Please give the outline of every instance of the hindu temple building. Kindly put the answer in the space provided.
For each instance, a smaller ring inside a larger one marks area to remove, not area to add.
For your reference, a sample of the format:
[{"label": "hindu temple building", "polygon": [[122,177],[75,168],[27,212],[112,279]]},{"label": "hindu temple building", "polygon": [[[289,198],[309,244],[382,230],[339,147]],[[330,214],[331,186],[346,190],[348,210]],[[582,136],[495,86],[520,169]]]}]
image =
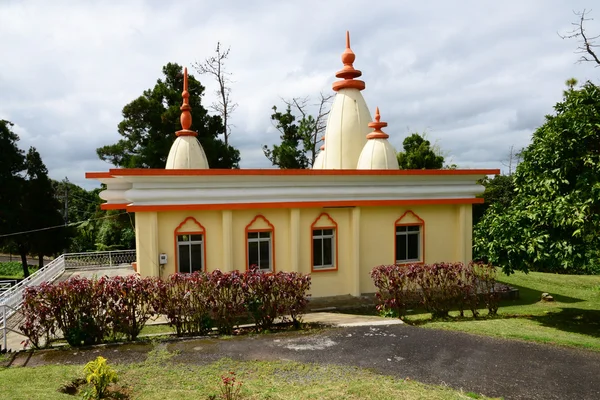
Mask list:
[{"label": "hindu temple building", "polygon": [[333,89],[336,93],[327,122],[323,145],[311,170],[250,169],[226,170],[209,168],[206,155],[192,129],[186,68],[184,78],[181,130],[177,132],[164,169],[111,169],[106,172],[88,172],[85,177],[107,184],[100,196],[105,200],[102,209],[120,209],[135,213],[137,269],[142,276],[167,276],[175,272],[244,270],[255,264],[263,271],[294,271],[313,275],[311,294],[315,297],[351,294],[355,296],[376,291],[368,274],[375,265],[444,262],[470,262],[472,254],[472,204],[483,201],[475,196],[484,190],[476,181],[487,175],[498,174],[499,170],[479,169],[399,170],[394,148],[382,128],[386,127],[377,107],[374,120],[361,93],[366,87],[365,82],[357,79],[362,73],[354,67],[355,56],[347,33],[342,69],[336,73]]}]

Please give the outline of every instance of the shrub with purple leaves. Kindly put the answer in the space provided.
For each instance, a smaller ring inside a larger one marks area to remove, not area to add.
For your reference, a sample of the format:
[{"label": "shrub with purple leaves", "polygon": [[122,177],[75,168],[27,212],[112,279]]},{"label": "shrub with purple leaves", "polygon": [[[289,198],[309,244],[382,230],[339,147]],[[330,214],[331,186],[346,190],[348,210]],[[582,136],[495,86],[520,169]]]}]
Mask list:
[{"label": "shrub with purple leaves", "polygon": [[461,263],[436,263],[432,264],[394,265],[385,265],[374,267],[370,274],[377,289],[378,311],[395,310],[401,318],[409,306],[421,305],[436,318],[443,318],[448,316],[451,309],[458,308],[462,317],[465,309],[470,309],[475,318],[478,314],[478,307],[480,294],[484,298],[490,314],[496,314],[498,307],[499,295],[495,290],[495,267],[488,265],[471,263],[466,266]]},{"label": "shrub with purple leaves", "polygon": [[306,310],[309,300],[309,296],[308,292],[310,289],[312,276],[294,272],[278,272],[278,281],[281,288],[280,291],[280,300],[283,305],[283,313],[288,315],[292,320],[294,327],[300,328],[301,319]]},{"label": "shrub with purple leaves", "polygon": [[472,272],[477,282],[477,290],[482,296],[488,310],[489,315],[496,315],[498,310],[500,299],[500,293],[496,289],[496,274],[497,272],[495,267],[488,263],[488,264],[481,262],[471,262],[469,265],[473,272]]},{"label": "shrub with purple leaves", "polygon": [[32,344],[35,348],[40,348],[43,344],[48,345],[57,333],[57,322],[51,310],[51,305],[47,300],[47,295],[49,283],[43,283],[38,286],[25,288],[23,301],[22,312],[24,316],[23,322],[19,327],[20,331],[28,338],[28,342]]},{"label": "shrub with purple leaves", "polygon": [[219,270],[216,270],[208,274],[209,280],[211,286],[210,291],[209,303],[211,307],[211,317],[220,334],[232,334],[235,326],[239,324],[239,320],[244,316],[246,311],[243,284],[243,275],[238,271],[224,273]]},{"label": "shrub with purple leaves", "polygon": [[106,311],[105,306],[108,302],[108,297],[105,289],[106,283],[106,277],[99,280],[90,280],[76,276],[55,285],[45,283],[35,288],[28,288],[25,293],[24,322],[21,329],[35,346],[39,346],[41,337],[48,338],[59,330],[63,333],[64,338],[71,346],[91,345],[101,343],[109,331],[112,322],[109,315]]},{"label": "shrub with purple leaves", "polygon": [[160,289],[160,296],[155,300],[161,303],[157,307],[166,317],[170,326],[175,328],[177,336],[192,335],[203,335],[209,332],[212,327],[213,322],[211,316],[212,311],[214,307],[211,302],[213,283],[208,275],[202,272],[195,272],[191,274],[176,273],[170,276]]},{"label": "shrub with purple leaves", "polygon": [[243,284],[246,307],[255,322],[255,327],[257,331],[270,329],[276,317],[284,315],[285,310],[285,304],[283,300],[284,282],[283,273],[261,272],[257,267],[253,267],[244,273]]},{"label": "shrub with purple leaves", "polygon": [[142,278],[137,275],[130,275],[126,276],[118,276],[111,278],[105,279],[105,289],[108,300],[106,307],[107,312],[112,323],[113,333],[118,334],[124,334],[128,340],[135,340],[147,322],[157,311],[155,307],[157,304],[156,299],[160,294],[160,290],[163,285],[161,279],[148,277]]},{"label": "shrub with purple leaves", "polygon": [[418,304],[420,300],[417,293],[418,289],[416,277],[421,273],[421,266],[416,264],[407,266],[391,265],[383,265],[373,268],[371,272],[371,277],[377,289],[376,297],[378,301],[377,309],[381,314],[387,310],[395,311],[401,319],[404,315],[407,308]]}]

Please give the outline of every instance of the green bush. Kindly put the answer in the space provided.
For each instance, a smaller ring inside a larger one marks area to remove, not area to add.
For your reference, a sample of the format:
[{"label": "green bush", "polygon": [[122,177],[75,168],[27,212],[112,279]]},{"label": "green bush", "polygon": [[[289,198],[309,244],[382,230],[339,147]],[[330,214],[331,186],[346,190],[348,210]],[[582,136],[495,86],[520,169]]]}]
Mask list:
[{"label": "green bush", "polygon": [[106,397],[108,387],[112,383],[117,383],[117,372],[107,364],[107,360],[101,356],[98,356],[95,360],[88,362],[84,368],[84,372],[86,375],[86,381],[92,385],[91,390],[84,393],[84,399],[101,399]]},{"label": "green bush", "polygon": [[[6,262],[0,262],[0,276],[5,277],[23,278],[23,268],[21,262],[17,261],[10,261]],[[29,265],[29,272],[32,273],[38,269],[37,265]]]}]

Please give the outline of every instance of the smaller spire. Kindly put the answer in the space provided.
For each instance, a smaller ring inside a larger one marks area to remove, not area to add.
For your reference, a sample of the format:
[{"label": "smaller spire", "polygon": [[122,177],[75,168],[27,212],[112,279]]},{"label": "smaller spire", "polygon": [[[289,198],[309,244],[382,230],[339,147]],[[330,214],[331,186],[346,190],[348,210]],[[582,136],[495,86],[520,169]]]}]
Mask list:
[{"label": "smaller spire", "polygon": [[356,57],[350,47],[350,35],[348,30],[346,33],[346,48],[341,57],[344,67],[336,73],[336,77],[344,79],[341,81],[337,81],[333,83],[332,87],[334,91],[346,88],[352,88],[360,90],[364,90],[366,86],[364,81],[353,79],[359,77],[362,75],[361,71],[354,68],[353,63]]},{"label": "smaller spire", "polygon": [[385,139],[389,138],[389,135],[382,131],[381,132],[381,128],[388,126],[387,122],[380,122],[380,115],[379,108],[376,106],[375,121],[368,124],[369,127],[374,128],[374,131],[366,135],[367,139]]},{"label": "smaller spire", "polygon": [[180,119],[182,130],[176,132],[176,136],[197,136],[197,132],[191,131],[190,128],[192,123],[191,108],[189,104],[189,97],[190,95],[188,89],[188,77],[187,66],[184,69],[184,85],[182,94],[183,102],[182,106],[180,107],[181,113]]}]

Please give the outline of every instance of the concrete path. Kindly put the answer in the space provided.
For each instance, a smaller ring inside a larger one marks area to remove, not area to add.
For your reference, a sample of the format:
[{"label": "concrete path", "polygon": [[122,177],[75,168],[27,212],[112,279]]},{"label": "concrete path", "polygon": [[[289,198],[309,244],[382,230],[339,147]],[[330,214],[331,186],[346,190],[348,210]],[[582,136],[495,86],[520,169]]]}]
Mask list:
[{"label": "concrete path", "polygon": [[[456,332],[421,328],[400,324],[388,325],[335,328],[312,334],[291,332],[267,335],[254,335],[223,340],[211,338],[176,340],[162,344],[168,351],[177,352],[172,361],[193,364],[205,364],[225,357],[241,360],[292,360],[302,362],[339,364],[368,368],[381,373],[431,384],[448,385],[455,388],[508,399],[600,399],[600,353],[568,349],[544,345],[482,337]],[[113,345],[74,350],[37,352],[33,354],[22,353],[13,361],[15,366],[31,366],[47,364],[84,364],[100,354],[116,363],[142,362],[153,347],[147,344],[120,346]]]}]

